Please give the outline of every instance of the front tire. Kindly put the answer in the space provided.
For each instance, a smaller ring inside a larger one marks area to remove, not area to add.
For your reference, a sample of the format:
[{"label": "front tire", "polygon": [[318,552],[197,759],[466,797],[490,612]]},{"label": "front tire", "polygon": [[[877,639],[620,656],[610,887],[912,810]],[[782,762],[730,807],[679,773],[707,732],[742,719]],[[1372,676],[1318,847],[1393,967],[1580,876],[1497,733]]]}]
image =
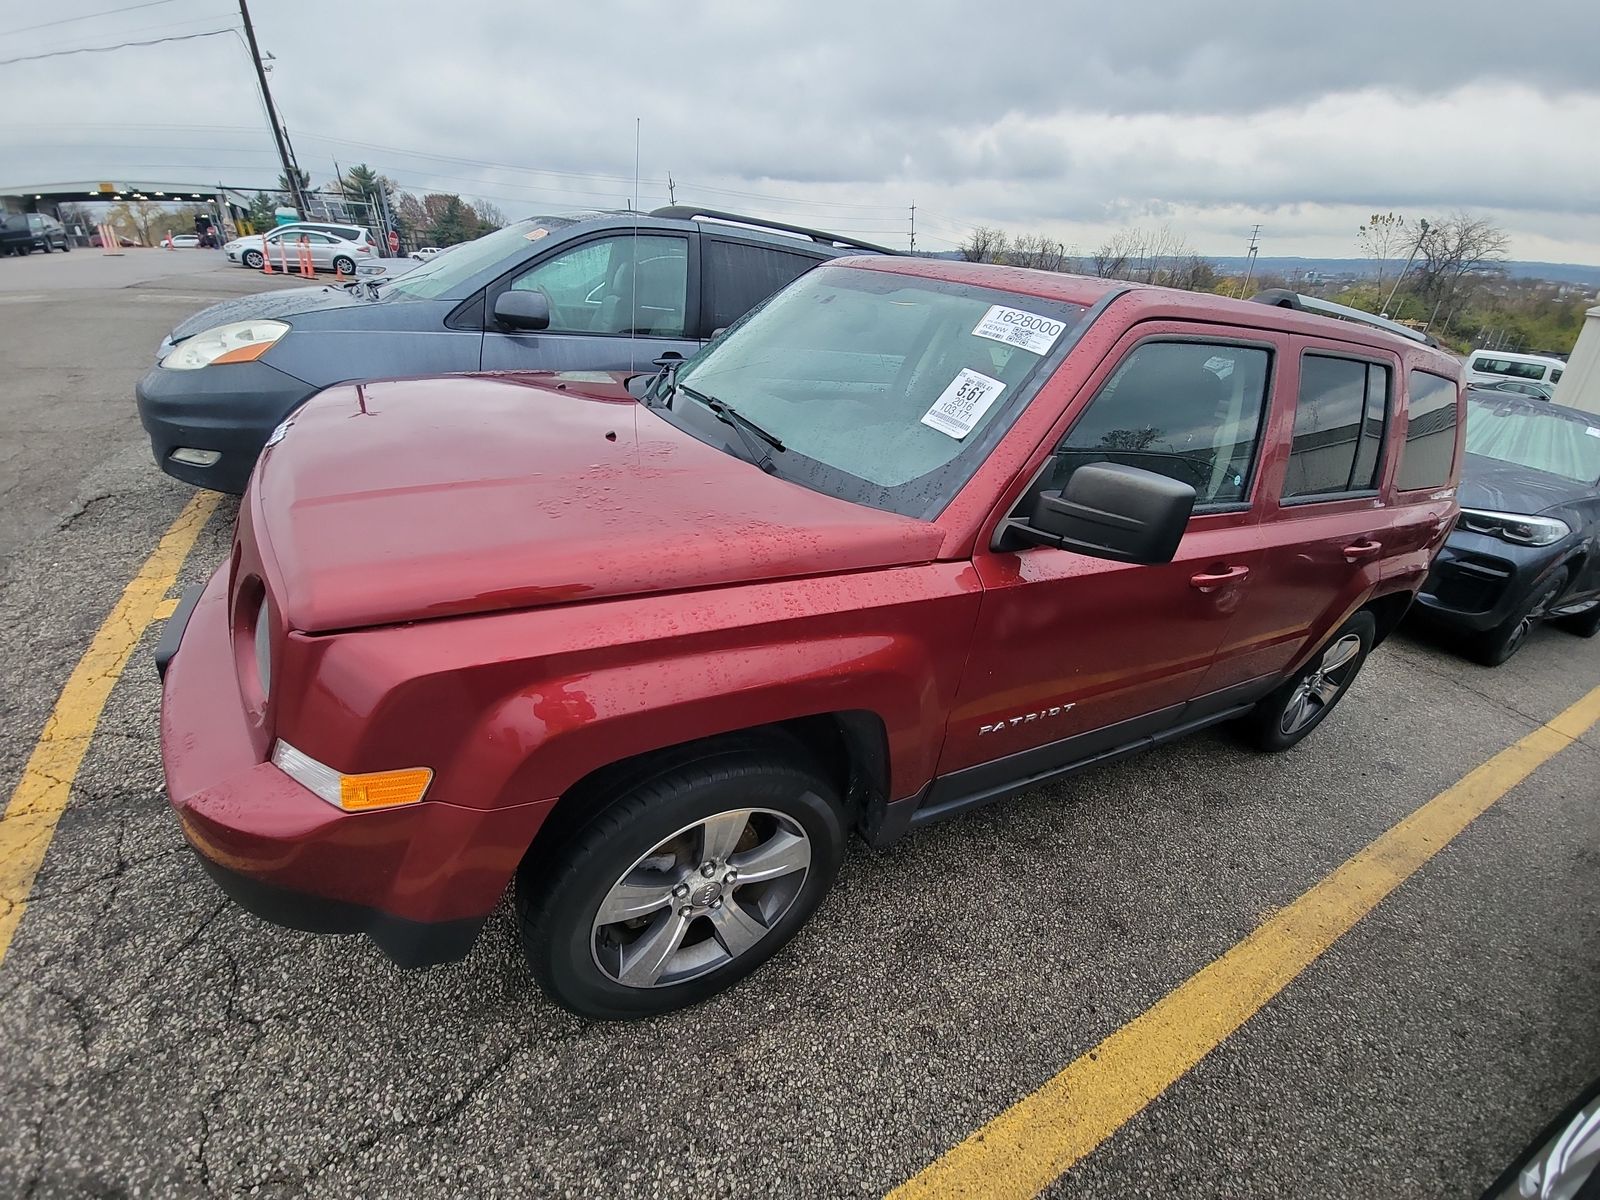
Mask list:
[{"label": "front tire", "polygon": [[1264,699],[1243,720],[1250,742],[1264,752],[1278,752],[1288,749],[1309,735],[1331,712],[1351,686],[1376,641],[1376,620],[1370,612],[1362,611],[1355,614],[1330,637],[1301,670]]},{"label": "front tire", "polygon": [[726,989],[755,970],[798,931],[831,887],[843,855],[844,831],[838,792],[796,742],[740,738],[709,744],[705,753],[637,780],[570,837],[555,856],[531,854],[517,874],[518,927],[531,968],[546,995],[576,1014],[597,1019],[637,1019],[689,1006]]},{"label": "front tire", "polygon": [[1508,661],[1525,643],[1534,626],[1543,619],[1548,609],[1567,587],[1568,571],[1563,567],[1546,583],[1538,587],[1523,607],[1500,625],[1472,640],[1468,647],[1471,657],[1484,666],[1493,667]]},{"label": "front tire", "polygon": [[247,269],[256,270],[261,270],[264,262],[263,254],[256,250],[246,250],[242,255],[242,263]]}]

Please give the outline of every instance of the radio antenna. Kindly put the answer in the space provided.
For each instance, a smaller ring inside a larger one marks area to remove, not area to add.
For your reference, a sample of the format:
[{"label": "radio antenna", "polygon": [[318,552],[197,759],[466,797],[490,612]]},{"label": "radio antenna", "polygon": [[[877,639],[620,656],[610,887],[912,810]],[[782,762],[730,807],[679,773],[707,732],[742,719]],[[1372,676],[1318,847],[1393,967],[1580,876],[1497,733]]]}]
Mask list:
[{"label": "radio antenna", "polygon": [[640,266],[638,248],[639,228],[638,224],[640,180],[640,142],[641,118],[636,116],[635,145],[635,171],[633,195],[630,205],[633,215],[633,261],[631,274],[632,282],[632,298],[629,324],[630,346],[630,376],[636,368],[636,340],[638,321],[638,278]]}]

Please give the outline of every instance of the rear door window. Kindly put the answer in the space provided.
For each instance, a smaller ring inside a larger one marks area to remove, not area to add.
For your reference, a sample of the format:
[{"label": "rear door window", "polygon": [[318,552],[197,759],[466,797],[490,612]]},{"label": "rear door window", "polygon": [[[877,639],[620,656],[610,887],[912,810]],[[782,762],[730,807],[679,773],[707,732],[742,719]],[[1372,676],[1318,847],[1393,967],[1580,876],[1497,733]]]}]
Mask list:
[{"label": "rear door window", "polygon": [[756,305],[816,265],[817,258],[777,249],[710,237],[702,235],[702,259],[705,329],[715,331],[729,326]]},{"label": "rear door window", "polygon": [[1405,445],[1402,452],[1397,485],[1400,490],[1415,490],[1444,487],[1449,481],[1454,463],[1457,422],[1457,386],[1454,381],[1422,371],[1410,371],[1408,378],[1408,420]]},{"label": "rear door window", "polygon": [[1293,441],[1282,493],[1284,501],[1330,498],[1370,491],[1376,487],[1383,440],[1388,418],[1388,369],[1378,364],[1309,353],[1302,358],[1300,386],[1296,402]]}]

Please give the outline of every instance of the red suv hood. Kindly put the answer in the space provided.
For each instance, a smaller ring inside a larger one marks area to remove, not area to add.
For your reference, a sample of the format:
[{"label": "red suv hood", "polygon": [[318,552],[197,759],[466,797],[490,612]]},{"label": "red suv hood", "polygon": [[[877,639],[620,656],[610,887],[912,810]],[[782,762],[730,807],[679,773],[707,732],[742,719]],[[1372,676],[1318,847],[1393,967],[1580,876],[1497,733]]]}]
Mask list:
[{"label": "red suv hood", "polygon": [[791,484],[695,439],[630,399],[617,402],[562,389],[548,375],[540,379],[455,377],[340,386],[323,392],[298,411],[284,440],[264,453],[250,488],[250,519],[272,592],[290,627],[313,632],[480,612],[931,561],[942,538],[933,524],[859,506]]}]

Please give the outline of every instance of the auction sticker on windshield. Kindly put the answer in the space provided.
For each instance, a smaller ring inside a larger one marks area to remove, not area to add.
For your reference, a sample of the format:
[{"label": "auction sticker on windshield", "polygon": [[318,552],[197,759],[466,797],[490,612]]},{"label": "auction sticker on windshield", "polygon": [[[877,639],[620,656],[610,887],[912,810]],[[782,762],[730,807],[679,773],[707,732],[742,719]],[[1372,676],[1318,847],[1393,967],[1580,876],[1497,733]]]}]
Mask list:
[{"label": "auction sticker on windshield", "polygon": [[958,440],[964,438],[980,421],[1006,386],[1004,382],[964,367],[945,389],[921,419],[921,423]]},{"label": "auction sticker on windshield", "polygon": [[994,304],[971,332],[975,335],[994,340],[1042,355],[1050,349],[1065,328],[1065,322],[1022,310]]}]

